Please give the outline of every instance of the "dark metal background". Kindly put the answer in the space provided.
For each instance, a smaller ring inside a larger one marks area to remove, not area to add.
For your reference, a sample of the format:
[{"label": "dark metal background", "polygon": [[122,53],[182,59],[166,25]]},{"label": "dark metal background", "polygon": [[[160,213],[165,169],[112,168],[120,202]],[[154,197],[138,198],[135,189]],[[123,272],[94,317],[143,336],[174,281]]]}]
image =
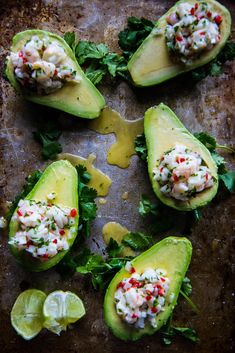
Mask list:
[{"label": "dark metal background", "polygon": [[[232,351],[233,308],[234,294],[233,290],[234,262],[233,253],[234,197],[219,196],[203,212],[204,219],[193,227],[190,237],[194,248],[189,274],[193,285],[193,299],[200,309],[200,315],[193,314],[188,306],[182,300],[175,311],[174,322],[180,326],[189,325],[196,328],[200,337],[200,344],[194,345],[178,337],[170,347],[162,347],[158,334],[135,343],[125,343],[116,339],[108,330],[103,321],[102,305],[103,295],[94,291],[89,280],[77,274],[65,281],[52,269],[44,273],[30,274],[17,265],[7,246],[7,232],[2,232],[0,239],[0,353],[76,352],[113,353],[154,353],[158,351],[166,352],[223,353]],[[1,91],[2,113],[0,124],[1,161],[0,166],[0,188],[1,214],[5,211],[6,201],[12,199],[20,190],[26,176],[35,168],[42,168],[47,164],[40,158],[40,148],[33,138],[32,133],[40,122],[47,118],[57,119],[64,130],[61,140],[65,152],[76,153],[86,158],[90,152],[95,152],[97,156],[96,166],[112,177],[113,183],[105,205],[100,205],[97,219],[94,223],[90,245],[94,251],[101,252],[104,246],[101,233],[102,226],[109,221],[117,221],[131,230],[147,229],[148,224],[139,217],[137,210],[138,202],[142,193],[152,194],[145,166],[135,155],[132,159],[131,166],[125,170],[106,164],[106,152],[114,139],[113,135],[99,135],[85,128],[85,123],[79,123],[78,119],[61,112],[35,105],[25,101],[1,77]],[[127,17],[132,16],[145,17],[155,20],[173,4],[173,0],[157,1],[152,0],[142,1],[124,0],[116,1],[90,0],[78,1],[74,0],[14,1],[1,1],[0,53],[2,70],[5,55],[14,34],[27,28],[47,29],[62,34],[67,31],[75,30],[78,36],[85,39],[107,43],[112,50],[118,50],[117,34],[126,24]],[[142,90],[137,90],[120,81],[100,87],[108,105],[115,109],[128,119],[135,119],[142,116],[147,108],[162,101],[171,107],[191,131],[207,131],[215,136],[220,143],[234,143],[234,108],[235,88],[234,77],[235,63],[226,63],[224,74],[217,78],[207,78],[197,84],[190,82],[187,77],[177,78],[158,87]],[[19,293],[29,287],[35,287],[49,292],[58,289],[75,291],[84,301],[88,314],[70,330],[59,337],[45,331],[32,341],[26,342],[16,335],[10,323],[10,310]],[[222,1],[235,17],[235,1]],[[130,198],[125,202],[121,197],[124,191],[129,191]],[[231,167],[232,156],[226,156]]]}]

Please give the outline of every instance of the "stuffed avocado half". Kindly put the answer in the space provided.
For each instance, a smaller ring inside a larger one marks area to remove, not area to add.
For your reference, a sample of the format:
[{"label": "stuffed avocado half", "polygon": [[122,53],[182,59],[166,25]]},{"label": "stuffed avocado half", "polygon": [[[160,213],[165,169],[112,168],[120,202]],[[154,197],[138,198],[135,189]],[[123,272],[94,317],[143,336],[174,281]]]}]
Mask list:
[{"label": "stuffed avocado half", "polygon": [[[214,59],[219,53],[227,41],[231,31],[231,16],[229,11],[225,7],[215,0],[200,1],[190,0],[181,0],[174,5],[170,10],[157,21],[155,26],[151,33],[143,42],[131,58],[128,64],[128,69],[131,75],[133,81],[136,86],[149,86],[158,84],[179,75],[204,65]],[[205,11],[205,18],[201,18],[200,14],[195,14],[199,6],[206,6],[202,4],[209,6],[209,10]],[[183,24],[179,30],[178,22],[180,18],[179,11],[183,19],[187,11],[189,19]],[[178,10],[180,6],[186,6],[186,11],[183,9]],[[189,60],[186,60],[184,54],[187,54]],[[195,58],[192,54],[198,52]],[[193,19],[196,22],[192,23]],[[191,32],[189,34],[189,27]]]},{"label": "stuffed avocado half", "polygon": [[[187,238],[179,237],[167,237],[156,244],[133,260],[117,273],[109,285],[104,300],[104,318],[106,323],[116,337],[126,341],[135,341],[146,335],[152,335],[162,327],[166,323],[172,312],[177,302],[178,295],[184,278],[191,260],[192,248],[191,242]],[[142,298],[142,302],[138,301]]]},{"label": "stuffed avocado half", "polygon": [[146,137],[148,170],[153,189],[157,197],[166,205],[182,211],[189,211],[206,205],[216,195],[218,187],[218,182],[217,167],[208,149],[196,138],[189,132],[169,107],[161,103],[160,105],[151,108],[146,111],[144,119],[144,132]]},{"label": "stuffed avocado half", "polygon": [[14,36],[10,54],[7,59],[6,66],[6,75],[11,84],[18,92],[22,92],[25,98],[33,102],[61,110],[76,116],[89,119],[97,118],[100,114],[101,109],[105,106],[105,101],[102,95],[86,76],[78,64],[73,52],[63,38],[53,33],[41,30],[27,30],[17,34]]},{"label": "stuffed avocado half", "polygon": [[11,250],[18,262],[31,271],[41,271],[49,269],[58,263],[70,249],[77,235],[78,229],[78,193],[77,191],[78,181],[76,169],[67,161],[55,161],[47,167],[37,183],[24,200],[20,200],[16,209],[11,219],[9,227],[9,242]]}]

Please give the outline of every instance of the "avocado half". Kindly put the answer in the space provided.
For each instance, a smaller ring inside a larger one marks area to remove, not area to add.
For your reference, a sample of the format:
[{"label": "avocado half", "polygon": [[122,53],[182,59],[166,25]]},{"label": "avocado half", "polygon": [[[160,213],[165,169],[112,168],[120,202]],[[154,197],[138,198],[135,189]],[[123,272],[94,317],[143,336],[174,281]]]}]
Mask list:
[{"label": "avocado half", "polygon": [[24,44],[34,35],[36,35],[41,38],[46,36],[58,44],[63,47],[69,59],[69,65],[81,75],[81,80],[79,83],[73,82],[68,82],[61,88],[56,91],[46,95],[39,95],[28,91],[22,90],[22,87],[15,77],[12,62],[7,58],[6,67],[6,75],[12,85],[18,92],[22,92],[26,99],[39,104],[44,105],[64,111],[75,116],[90,119],[97,118],[100,114],[101,109],[105,106],[105,102],[104,98],[94,85],[86,76],[77,62],[73,52],[64,39],[57,35],[56,34],[41,30],[25,30],[27,31],[20,32],[13,37],[13,43],[11,49],[12,52],[16,52],[20,51]]},{"label": "avocado half", "polygon": [[[192,70],[208,63],[216,57],[224,46],[231,32],[231,16],[229,11],[225,7],[215,0],[207,0],[206,2],[211,5],[212,10],[220,14],[223,19],[220,25],[221,40],[209,51],[204,51],[198,59],[194,60],[193,64],[187,66],[182,63],[178,63],[173,61],[165,42],[165,28],[167,24],[166,18],[173,12],[175,11],[177,6],[181,3],[187,2],[188,3],[194,5],[196,1],[194,0],[181,0],[174,5],[170,10],[157,21],[154,28],[147,38],[143,42],[131,58],[128,64],[128,69],[131,75],[133,82],[136,86],[152,86],[168,80],[174,77]],[[160,34],[155,32],[159,30]]]},{"label": "avocado half", "polygon": [[[209,203],[216,194],[218,187],[218,180],[217,167],[208,149],[196,138],[189,132],[169,107],[162,103],[157,106],[150,108],[146,111],[144,118],[144,132],[146,137],[148,170],[151,183],[156,196],[166,205],[182,211],[190,211],[197,208],[202,207]],[[176,143],[183,144],[193,151],[199,153],[205,163],[209,169],[214,179],[214,183],[213,186],[202,191],[193,196],[188,201],[182,201],[166,196],[161,192],[159,182],[153,179],[153,168],[157,166],[158,161],[166,151],[174,147]]]},{"label": "avocado half", "polygon": [[[162,327],[167,321],[177,303],[177,300],[181,286],[191,260],[192,248],[191,242],[187,238],[181,237],[167,237],[154,245],[148,250],[144,252],[133,260],[131,263],[138,273],[142,273],[147,269],[151,268],[156,269],[163,269],[167,272],[167,276],[170,280],[169,290],[166,297],[165,310],[156,316],[157,327],[154,328],[147,322],[144,329],[138,329],[124,322],[116,312],[114,296],[118,285],[123,279],[132,276],[123,268],[117,273],[109,285],[104,300],[104,318],[107,325],[116,337],[126,341],[135,341],[146,335],[152,335]],[[173,301],[170,299],[174,293]]]},{"label": "avocado half", "polygon": [[[47,167],[39,180],[31,191],[26,197],[25,199],[35,200],[36,201],[47,202],[47,195],[53,191],[56,193],[56,197],[51,203],[56,205],[60,205],[64,207],[75,208],[78,210],[78,194],[77,190],[78,186],[78,179],[76,169],[68,161],[62,160],[54,162]],[[19,251],[14,246],[10,245],[11,252],[19,263],[29,270],[37,272],[46,270],[56,265],[65,255],[69,250],[59,252],[57,255],[43,262],[40,259],[34,258],[30,254],[25,251]],[[77,235],[78,229],[78,214],[75,218],[75,223],[71,229],[70,227],[71,236],[68,240],[70,249]],[[9,226],[9,240],[14,236],[18,228],[18,224],[16,220],[11,219]],[[15,214],[18,208],[17,208],[13,215]]]}]

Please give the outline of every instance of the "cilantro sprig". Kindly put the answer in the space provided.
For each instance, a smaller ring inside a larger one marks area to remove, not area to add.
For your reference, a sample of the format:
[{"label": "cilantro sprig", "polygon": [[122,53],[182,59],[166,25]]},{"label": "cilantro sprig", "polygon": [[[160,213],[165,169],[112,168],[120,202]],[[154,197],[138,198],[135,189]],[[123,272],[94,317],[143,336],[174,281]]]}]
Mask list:
[{"label": "cilantro sprig", "polygon": [[43,125],[43,127],[39,128],[38,131],[33,132],[33,135],[36,141],[37,141],[41,144],[42,148],[41,154],[44,159],[52,159],[52,160],[56,158],[57,154],[62,152],[62,147],[58,140],[62,133],[58,128],[54,122],[51,121],[46,124]]},{"label": "cilantro sprig", "polygon": [[199,132],[201,133],[196,133],[194,134],[196,138],[206,146],[210,152],[216,164],[218,169],[218,173],[220,184],[221,184],[231,193],[235,192],[235,171],[231,171],[226,168],[226,162],[224,159],[224,157],[219,154],[216,150],[217,149],[223,149],[234,154],[235,154],[235,150],[233,147],[221,145],[217,143],[216,139],[210,135],[204,132]]},{"label": "cilantro sprig", "polygon": [[91,81],[95,85],[99,84],[108,76],[112,78],[121,77],[126,80],[128,79],[127,67],[127,63],[125,58],[113,52],[110,52],[106,44],[100,43],[97,44],[93,42],[84,40],[77,41],[76,37],[74,32],[68,32],[64,34],[64,38],[68,45],[70,46],[74,53],[78,63],[84,70],[86,75]]}]

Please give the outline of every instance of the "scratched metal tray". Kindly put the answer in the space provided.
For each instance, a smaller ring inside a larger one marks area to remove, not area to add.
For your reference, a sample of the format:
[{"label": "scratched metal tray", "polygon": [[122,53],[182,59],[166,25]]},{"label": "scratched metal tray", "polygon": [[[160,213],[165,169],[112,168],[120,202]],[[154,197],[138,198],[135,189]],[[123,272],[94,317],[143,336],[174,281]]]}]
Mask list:
[{"label": "scratched metal tray", "polygon": [[[189,272],[193,287],[192,299],[200,308],[200,315],[192,314],[190,308],[182,300],[175,310],[174,321],[179,325],[189,325],[197,329],[201,341],[196,346],[178,337],[170,347],[162,347],[158,334],[134,343],[125,343],[116,339],[105,326],[102,312],[103,294],[94,291],[89,280],[77,274],[68,280],[64,281],[54,269],[38,274],[27,272],[17,265],[7,246],[7,232],[2,232],[0,241],[0,353],[76,352],[113,353],[129,352],[154,353],[158,351],[167,352],[223,353],[232,351],[233,347],[232,335],[234,310],[233,303],[234,296],[232,279],[234,275],[233,256],[234,196],[217,198],[203,210],[203,220],[193,227],[189,236],[193,244],[193,257]],[[65,152],[74,153],[86,157],[94,151],[97,157],[95,165],[110,176],[113,181],[106,204],[99,204],[98,216],[94,223],[89,244],[94,251],[101,253],[104,247],[101,231],[104,224],[110,221],[117,221],[131,230],[144,230],[148,225],[138,216],[137,208],[141,193],[152,194],[145,166],[136,156],[132,157],[131,164],[127,170],[106,164],[106,152],[115,139],[114,135],[101,135],[89,130],[75,118],[61,112],[35,105],[25,101],[1,77],[1,101],[0,140],[1,146],[0,185],[1,215],[5,210],[6,200],[11,200],[20,190],[26,176],[35,168],[43,168],[46,164],[40,157],[40,148],[33,138],[32,133],[40,122],[49,118],[58,120],[64,131],[61,140]],[[1,67],[3,71],[3,61],[14,34],[27,28],[47,29],[62,34],[67,31],[75,30],[80,38],[107,43],[112,50],[118,50],[117,34],[126,24],[127,17],[134,15],[139,17],[143,16],[155,20],[174,4],[173,0],[157,1],[109,0],[53,0],[36,1],[32,0],[0,0],[0,43]],[[160,86],[143,90],[134,89],[124,82],[120,81],[110,86],[101,86],[100,89],[106,97],[107,105],[120,112],[122,116],[130,120],[142,117],[148,107],[163,102],[169,105],[182,120],[190,131],[207,131],[215,136],[220,143],[234,143],[234,109],[235,87],[234,79],[235,63],[226,63],[223,76],[215,78],[207,78],[197,84],[188,81],[187,77],[177,78]],[[88,314],[74,328],[58,337],[45,331],[32,341],[26,342],[16,335],[10,323],[10,310],[18,294],[27,287],[35,287],[49,292],[58,289],[75,291],[84,301]],[[231,0],[221,0],[230,10],[235,18],[235,3]],[[122,194],[126,191],[130,192],[128,200],[122,200]],[[227,161],[231,167],[232,157],[228,156]]]}]

